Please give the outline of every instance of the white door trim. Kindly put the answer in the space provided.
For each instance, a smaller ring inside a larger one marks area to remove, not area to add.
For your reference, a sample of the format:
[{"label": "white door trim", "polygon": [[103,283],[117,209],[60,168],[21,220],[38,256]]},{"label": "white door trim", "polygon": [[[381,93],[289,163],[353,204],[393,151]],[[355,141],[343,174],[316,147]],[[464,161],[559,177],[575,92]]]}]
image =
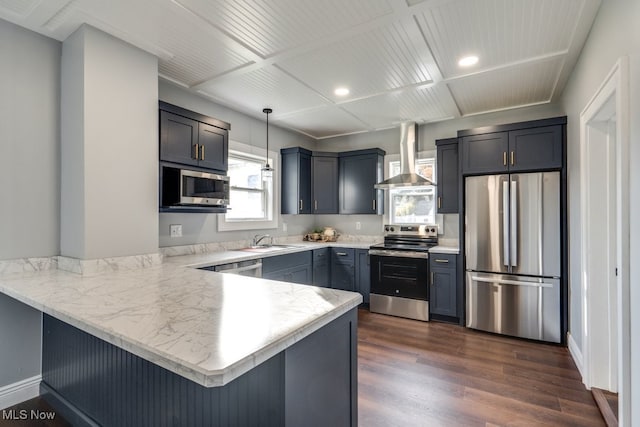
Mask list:
[{"label": "white door trim", "polygon": [[582,331],[583,381],[588,388],[592,388],[594,369],[599,369],[592,360],[602,351],[605,343],[598,340],[606,337],[594,337],[593,334],[597,327],[598,317],[594,315],[594,284],[590,282],[592,273],[589,268],[590,232],[594,224],[590,224],[589,209],[590,188],[588,188],[589,178],[594,171],[589,171],[589,123],[595,119],[605,105],[615,96],[615,179],[617,183],[616,192],[616,246],[615,250],[617,259],[613,260],[618,269],[618,274],[615,281],[616,289],[616,301],[610,301],[609,310],[617,314],[613,319],[609,333],[617,336],[616,361],[612,361],[609,373],[613,370],[617,371],[616,378],[610,378],[609,384],[618,389],[619,397],[619,426],[629,425],[630,417],[630,395],[631,385],[630,348],[629,228],[629,150],[630,142],[629,57],[620,58],[580,115],[580,170],[581,232],[583,243],[581,248],[582,306]]}]

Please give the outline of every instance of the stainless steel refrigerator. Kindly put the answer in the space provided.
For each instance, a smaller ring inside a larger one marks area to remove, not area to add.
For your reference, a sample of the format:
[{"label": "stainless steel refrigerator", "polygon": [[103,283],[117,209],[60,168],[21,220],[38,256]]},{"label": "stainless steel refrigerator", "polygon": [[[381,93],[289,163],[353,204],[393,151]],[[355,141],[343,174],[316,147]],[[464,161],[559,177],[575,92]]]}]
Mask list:
[{"label": "stainless steel refrigerator", "polygon": [[560,172],[538,172],[466,177],[465,182],[465,244],[466,266],[466,325],[471,328],[526,338],[552,342],[561,342],[561,236],[560,213]]}]

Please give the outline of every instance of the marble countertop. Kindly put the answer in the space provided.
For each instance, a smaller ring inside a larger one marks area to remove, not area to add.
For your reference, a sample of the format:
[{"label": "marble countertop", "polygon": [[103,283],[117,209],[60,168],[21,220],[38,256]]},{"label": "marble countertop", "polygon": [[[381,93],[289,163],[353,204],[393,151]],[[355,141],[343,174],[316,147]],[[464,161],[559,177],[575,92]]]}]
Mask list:
[{"label": "marble countertop", "polygon": [[[158,266],[84,276],[59,270],[16,273],[0,276],[0,291],[26,304],[206,387],[224,385],[359,305],[363,299],[358,293],[204,271],[184,266],[199,256],[176,257]],[[238,256],[237,250],[203,256],[225,262]]]},{"label": "marble countertop", "polygon": [[434,253],[456,254],[459,254],[459,247],[455,246],[451,246],[439,245],[433,247],[429,249],[429,252]]}]

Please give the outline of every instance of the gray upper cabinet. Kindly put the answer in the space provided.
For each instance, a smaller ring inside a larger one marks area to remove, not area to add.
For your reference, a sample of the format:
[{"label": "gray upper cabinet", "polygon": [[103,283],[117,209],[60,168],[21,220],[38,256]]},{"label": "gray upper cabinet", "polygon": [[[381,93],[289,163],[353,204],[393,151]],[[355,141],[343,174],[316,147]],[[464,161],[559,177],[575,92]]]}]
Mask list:
[{"label": "gray upper cabinet", "polygon": [[493,133],[463,137],[461,142],[462,150],[462,172],[465,174],[486,173],[503,172],[508,170],[507,155],[509,150],[508,145],[508,132],[501,132],[499,133]]},{"label": "gray upper cabinet", "polygon": [[160,161],[224,172],[228,170],[228,136],[229,124],[164,102],[160,102]]},{"label": "gray upper cabinet", "polygon": [[536,170],[552,168],[562,168],[563,146],[562,141],[563,137],[562,126],[557,125],[514,131],[509,132],[509,159],[510,171],[519,171]]},{"label": "gray upper cabinet", "polygon": [[457,132],[460,142],[462,175],[476,174],[519,172],[562,169],[564,161],[564,148],[566,117],[555,118],[468,130]]},{"label": "gray upper cabinet", "polygon": [[374,188],[374,185],[383,180],[384,158],[385,151],[378,149],[369,149],[340,153],[339,166],[339,214],[383,214],[383,192]]},{"label": "gray upper cabinet", "polygon": [[312,210],[314,214],[338,214],[338,202],[339,198],[338,191],[338,180],[339,174],[338,153],[323,153],[313,152],[312,159],[312,195],[313,203]]},{"label": "gray upper cabinet", "polygon": [[437,154],[437,212],[441,214],[448,213],[458,213],[459,209],[458,196],[459,174],[458,138],[450,138],[448,139],[436,140]]},{"label": "gray upper cabinet", "polygon": [[312,213],[311,190],[312,181],[311,158],[311,151],[298,147],[281,149],[281,166],[282,170],[281,177],[281,214],[308,214]]}]

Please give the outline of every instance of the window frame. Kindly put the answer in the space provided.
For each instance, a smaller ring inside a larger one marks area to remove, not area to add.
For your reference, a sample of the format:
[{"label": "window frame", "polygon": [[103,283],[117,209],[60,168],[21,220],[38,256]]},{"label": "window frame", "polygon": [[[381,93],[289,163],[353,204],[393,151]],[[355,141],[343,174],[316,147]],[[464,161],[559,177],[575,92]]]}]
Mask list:
[{"label": "window frame", "polygon": [[[228,219],[226,213],[217,215],[218,219],[217,224],[217,231],[257,230],[278,228],[279,214],[278,208],[280,203],[279,194],[280,170],[279,156],[273,151],[269,151],[269,161],[274,169],[270,191],[265,194],[267,215],[268,219]],[[229,158],[235,155],[240,158],[255,159],[264,164],[265,152],[264,148],[249,145],[230,140],[229,143]]]}]

